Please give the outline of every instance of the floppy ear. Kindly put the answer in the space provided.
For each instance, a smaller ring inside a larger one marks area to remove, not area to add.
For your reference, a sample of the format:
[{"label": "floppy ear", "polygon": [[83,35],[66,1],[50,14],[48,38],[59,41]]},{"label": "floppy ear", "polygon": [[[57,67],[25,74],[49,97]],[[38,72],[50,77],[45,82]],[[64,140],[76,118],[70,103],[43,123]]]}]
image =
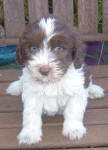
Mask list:
[{"label": "floppy ear", "polygon": [[72,53],[73,56],[71,57],[74,57],[73,60],[75,68],[81,68],[82,64],[84,64],[84,68],[83,66],[85,77],[85,84],[84,85],[86,89],[89,85],[90,81],[90,75],[87,65],[85,63],[86,47],[86,44],[81,40],[79,35],[77,35],[76,37],[75,35],[74,43],[74,47],[72,52],[73,54]]},{"label": "floppy ear", "polygon": [[72,56],[75,67],[75,68],[79,68],[83,65],[81,64],[85,64],[84,63],[86,51],[86,47],[85,43],[81,40],[78,32],[74,34],[74,43],[72,52]]},{"label": "floppy ear", "polygon": [[16,51],[16,61],[19,65],[24,66],[28,58],[28,54],[26,49],[27,49],[25,46],[25,41],[22,36],[21,38],[20,36],[18,47]]},{"label": "floppy ear", "polygon": [[24,66],[23,54],[22,50],[23,52],[21,45],[19,44],[17,49],[16,52],[16,61],[19,65]]}]

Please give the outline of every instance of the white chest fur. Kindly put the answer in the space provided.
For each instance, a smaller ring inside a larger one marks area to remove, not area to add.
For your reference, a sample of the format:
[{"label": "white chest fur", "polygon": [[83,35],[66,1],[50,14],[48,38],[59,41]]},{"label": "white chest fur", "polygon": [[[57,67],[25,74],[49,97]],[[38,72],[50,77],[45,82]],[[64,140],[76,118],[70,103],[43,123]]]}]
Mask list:
[{"label": "white chest fur", "polygon": [[78,69],[76,70],[73,65],[71,65],[67,72],[62,78],[59,82],[45,84],[41,84],[33,79],[31,76],[31,75],[27,69],[28,68],[24,68],[22,78],[23,78],[22,87],[23,87],[22,90],[23,90],[22,93],[24,92],[28,93],[32,95],[31,93],[35,93],[35,98],[42,102],[43,106],[43,110],[50,115],[52,115],[58,112],[59,108],[61,108],[65,107],[66,104],[70,97],[75,97],[73,96],[80,92],[83,87],[84,83],[84,76],[83,69]]}]

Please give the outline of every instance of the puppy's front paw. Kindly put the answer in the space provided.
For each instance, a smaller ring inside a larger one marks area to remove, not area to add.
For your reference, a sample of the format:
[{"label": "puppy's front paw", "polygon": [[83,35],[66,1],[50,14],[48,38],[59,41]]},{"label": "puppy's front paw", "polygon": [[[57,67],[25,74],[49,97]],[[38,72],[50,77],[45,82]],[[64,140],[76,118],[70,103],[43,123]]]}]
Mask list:
[{"label": "puppy's front paw", "polygon": [[86,133],[86,129],[83,124],[82,122],[78,121],[72,121],[74,122],[69,123],[71,122],[64,122],[63,127],[63,131],[62,132],[64,136],[69,137],[69,139],[73,140],[74,139],[79,139],[83,137]]},{"label": "puppy's front paw", "polygon": [[22,130],[18,136],[17,139],[18,137],[19,143],[20,144],[25,144],[29,145],[37,143],[40,141],[41,141],[42,134],[41,130],[35,130],[37,129],[33,130],[27,129],[22,129]]}]

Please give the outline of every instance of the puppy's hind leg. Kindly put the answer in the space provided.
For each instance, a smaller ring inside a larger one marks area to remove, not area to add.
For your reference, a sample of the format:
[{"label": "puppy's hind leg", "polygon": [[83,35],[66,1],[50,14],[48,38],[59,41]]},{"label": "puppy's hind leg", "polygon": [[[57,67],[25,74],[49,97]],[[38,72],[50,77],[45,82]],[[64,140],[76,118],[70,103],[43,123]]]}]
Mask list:
[{"label": "puppy's hind leg", "polygon": [[88,89],[89,89],[89,93],[88,94],[90,95],[88,95],[90,99],[99,98],[100,98],[104,97],[105,93],[104,95],[104,89],[101,87],[95,84],[94,84],[91,82]]},{"label": "puppy's hind leg", "polygon": [[6,90],[6,93],[10,95],[17,96],[21,94],[21,79],[19,79],[19,80],[12,82]]}]

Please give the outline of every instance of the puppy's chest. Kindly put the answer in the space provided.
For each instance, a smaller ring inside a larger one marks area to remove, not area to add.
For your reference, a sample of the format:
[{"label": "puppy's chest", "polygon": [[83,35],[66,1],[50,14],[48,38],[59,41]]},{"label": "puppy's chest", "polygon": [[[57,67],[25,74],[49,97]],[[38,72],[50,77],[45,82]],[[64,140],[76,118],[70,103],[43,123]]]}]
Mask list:
[{"label": "puppy's chest", "polygon": [[53,115],[57,113],[57,112],[61,112],[64,108],[66,104],[67,100],[68,102],[69,96],[64,93],[63,89],[58,86],[58,87],[53,86],[55,87],[48,86],[50,87],[48,87],[43,89],[43,95],[42,93],[43,103],[43,109],[44,113],[48,114],[49,115]]},{"label": "puppy's chest", "polygon": [[47,105],[49,103],[54,103],[52,104],[56,103],[58,103],[56,104],[60,106],[61,105],[62,106],[63,104],[64,106],[66,102],[69,98],[69,97],[65,92],[62,87],[61,87],[58,85],[50,85],[48,86],[43,88],[41,92],[42,92],[41,95],[42,93],[43,101],[44,105]]}]

